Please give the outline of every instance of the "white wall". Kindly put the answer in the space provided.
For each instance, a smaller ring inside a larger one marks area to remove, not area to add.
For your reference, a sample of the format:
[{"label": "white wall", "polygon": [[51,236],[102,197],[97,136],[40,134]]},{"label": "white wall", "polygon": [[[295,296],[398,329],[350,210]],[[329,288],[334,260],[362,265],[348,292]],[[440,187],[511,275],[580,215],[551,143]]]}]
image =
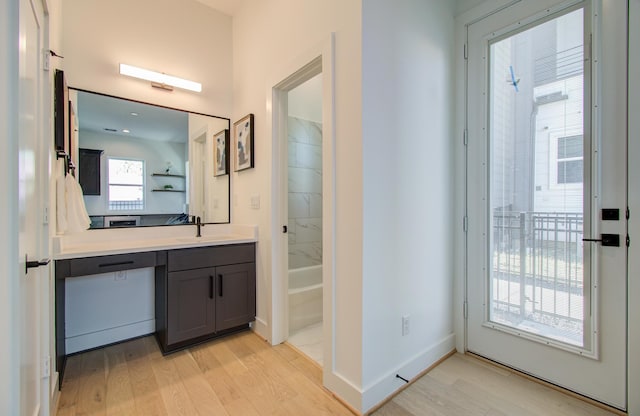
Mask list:
[{"label": "white wall", "polygon": [[[452,294],[453,266],[451,230],[453,226],[453,144],[452,129],[454,80],[453,75],[454,11],[453,3],[445,0],[404,0],[392,3],[385,0],[368,0],[363,6],[363,173],[364,179],[363,242],[363,409],[368,409],[404,384],[395,375],[411,378],[453,349]],[[402,337],[402,315],[410,315],[410,333]]]},{"label": "white wall", "polygon": [[0,200],[0,227],[3,231],[3,237],[0,241],[0,301],[0,330],[6,340],[0,349],[0,414],[17,414],[19,410],[19,373],[19,346],[17,305],[14,301],[18,296],[18,250],[17,246],[18,238],[17,220],[18,216],[18,172],[17,168],[18,152],[17,130],[18,124],[18,112],[15,104],[18,100],[18,51],[15,47],[18,43],[18,2],[8,1],[0,4],[0,89],[0,132],[0,167],[0,182],[4,195]]},{"label": "white wall", "polygon": [[[185,144],[177,142],[161,142],[131,137],[125,137],[88,131],[80,131],[80,147],[104,151],[101,157],[101,176],[100,181],[101,195],[85,195],[84,199],[89,215],[160,214],[178,214],[183,212],[183,206],[186,202],[185,193],[175,192],[153,192],[152,189],[161,188],[166,184],[171,184],[177,190],[184,190],[186,183],[184,178],[173,178],[153,177],[152,173],[163,173],[169,161],[173,166],[171,174],[185,175]],[[131,211],[108,211],[108,158],[130,158],[136,160],[144,160],[144,209]]]},{"label": "white wall", "polygon": [[[257,258],[257,319],[271,326],[271,308],[270,301],[273,278],[270,274],[271,266],[271,186],[276,178],[271,178],[271,132],[266,130],[266,92],[273,78],[310,50],[329,39],[331,32],[335,32],[335,136],[336,169],[335,198],[336,206],[334,312],[335,317],[333,362],[325,363],[325,380],[335,392],[359,408],[359,390],[362,380],[362,182],[361,61],[361,1],[272,0],[247,3],[234,18],[233,30],[234,64],[234,122],[248,113],[255,113],[255,168],[233,174],[233,223],[258,223],[260,236]],[[257,195],[261,197],[260,210],[250,209],[250,198]]]},{"label": "white wall", "polygon": [[[196,112],[227,117],[231,114],[232,98],[232,55],[231,18],[197,2],[184,0],[112,0],[108,1],[90,0],[64,0],[63,5],[63,50],[58,53],[64,56],[64,68],[68,84],[73,87]],[[172,93],[152,88],[148,82],[118,75],[119,63],[131,64],[200,82],[204,85],[201,94],[175,89]]]}]

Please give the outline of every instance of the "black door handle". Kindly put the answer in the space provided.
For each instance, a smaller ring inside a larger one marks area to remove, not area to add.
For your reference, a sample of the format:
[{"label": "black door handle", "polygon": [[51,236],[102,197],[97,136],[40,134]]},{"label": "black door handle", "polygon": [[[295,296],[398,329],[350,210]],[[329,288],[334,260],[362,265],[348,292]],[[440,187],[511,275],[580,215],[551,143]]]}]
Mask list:
[{"label": "black door handle", "polygon": [[221,274],[218,275],[219,281],[219,287],[218,294],[221,298],[223,295],[223,275]]},{"label": "black door handle", "polygon": [[27,273],[29,268],[36,268],[36,267],[48,265],[50,261],[50,259],[46,258],[39,261],[28,261],[27,259],[27,255],[25,255],[25,274]]},{"label": "black door handle", "polygon": [[619,234],[601,234],[601,238],[600,239],[596,239],[584,238],[581,240],[584,242],[599,242],[604,246],[619,247],[620,245],[620,238]]},{"label": "black door handle", "polygon": [[213,276],[210,275],[209,278],[209,298],[212,299],[213,299],[213,287],[214,283],[213,280]]}]

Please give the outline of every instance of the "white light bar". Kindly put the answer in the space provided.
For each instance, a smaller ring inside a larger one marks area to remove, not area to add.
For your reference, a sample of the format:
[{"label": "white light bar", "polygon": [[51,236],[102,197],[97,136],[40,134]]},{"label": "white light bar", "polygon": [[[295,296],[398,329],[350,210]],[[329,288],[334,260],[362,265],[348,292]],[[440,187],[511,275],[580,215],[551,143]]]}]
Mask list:
[{"label": "white light bar", "polygon": [[157,84],[175,87],[201,93],[202,89],[202,85],[196,82],[145,69],[125,64],[120,64],[120,74],[150,81]]}]

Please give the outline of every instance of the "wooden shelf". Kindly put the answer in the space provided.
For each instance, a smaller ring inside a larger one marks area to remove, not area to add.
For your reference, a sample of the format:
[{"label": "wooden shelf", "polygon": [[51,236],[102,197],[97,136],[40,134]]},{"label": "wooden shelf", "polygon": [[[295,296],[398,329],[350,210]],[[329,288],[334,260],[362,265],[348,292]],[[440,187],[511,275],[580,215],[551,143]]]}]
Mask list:
[{"label": "wooden shelf", "polygon": [[185,192],[185,190],[167,189],[152,189],[152,192]]},{"label": "wooden shelf", "polygon": [[168,177],[185,178],[185,175],[168,174],[160,173],[152,173],[152,176]]}]

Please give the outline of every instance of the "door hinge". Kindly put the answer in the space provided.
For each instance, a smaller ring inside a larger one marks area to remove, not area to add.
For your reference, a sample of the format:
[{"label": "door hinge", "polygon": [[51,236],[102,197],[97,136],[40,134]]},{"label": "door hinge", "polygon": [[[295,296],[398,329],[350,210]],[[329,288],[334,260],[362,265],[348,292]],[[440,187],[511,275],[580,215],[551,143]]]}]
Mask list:
[{"label": "door hinge", "polygon": [[44,357],[42,364],[42,377],[45,378],[50,377],[51,368],[50,370],[51,359],[48,355]]},{"label": "door hinge", "polygon": [[628,206],[625,211],[625,216],[628,221],[630,218],[630,209]]},{"label": "door hinge", "polygon": [[51,57],[50,52],[48,49],[44,49],[43,52],[43,70],[45,71],[49,71],[50,67],[50,59]]},{"label": "door hinge", "polygon": [[468,144],[468,129],[464,129],[463,134],[463,142],[464,146],[467,146]]},{"label": "door hinge", "polygon": [[626,238],[626,247],[630,247],[630,237],[627,233]]},{"label": "door hinge", "polygon": [[468,319],[468,303],[469,302],[465,301],[463,303],[463,315],[464,319]]},{"label": "door hinge", "polygon": [[464,59],[467,60],[468,58],[468,47],[467,43],[464,44],[463,53]]},{"label": "door hinge", "polygon": [[463,230],[465,233],[468,232],[468,216],[464,216],[463,219]]}]

